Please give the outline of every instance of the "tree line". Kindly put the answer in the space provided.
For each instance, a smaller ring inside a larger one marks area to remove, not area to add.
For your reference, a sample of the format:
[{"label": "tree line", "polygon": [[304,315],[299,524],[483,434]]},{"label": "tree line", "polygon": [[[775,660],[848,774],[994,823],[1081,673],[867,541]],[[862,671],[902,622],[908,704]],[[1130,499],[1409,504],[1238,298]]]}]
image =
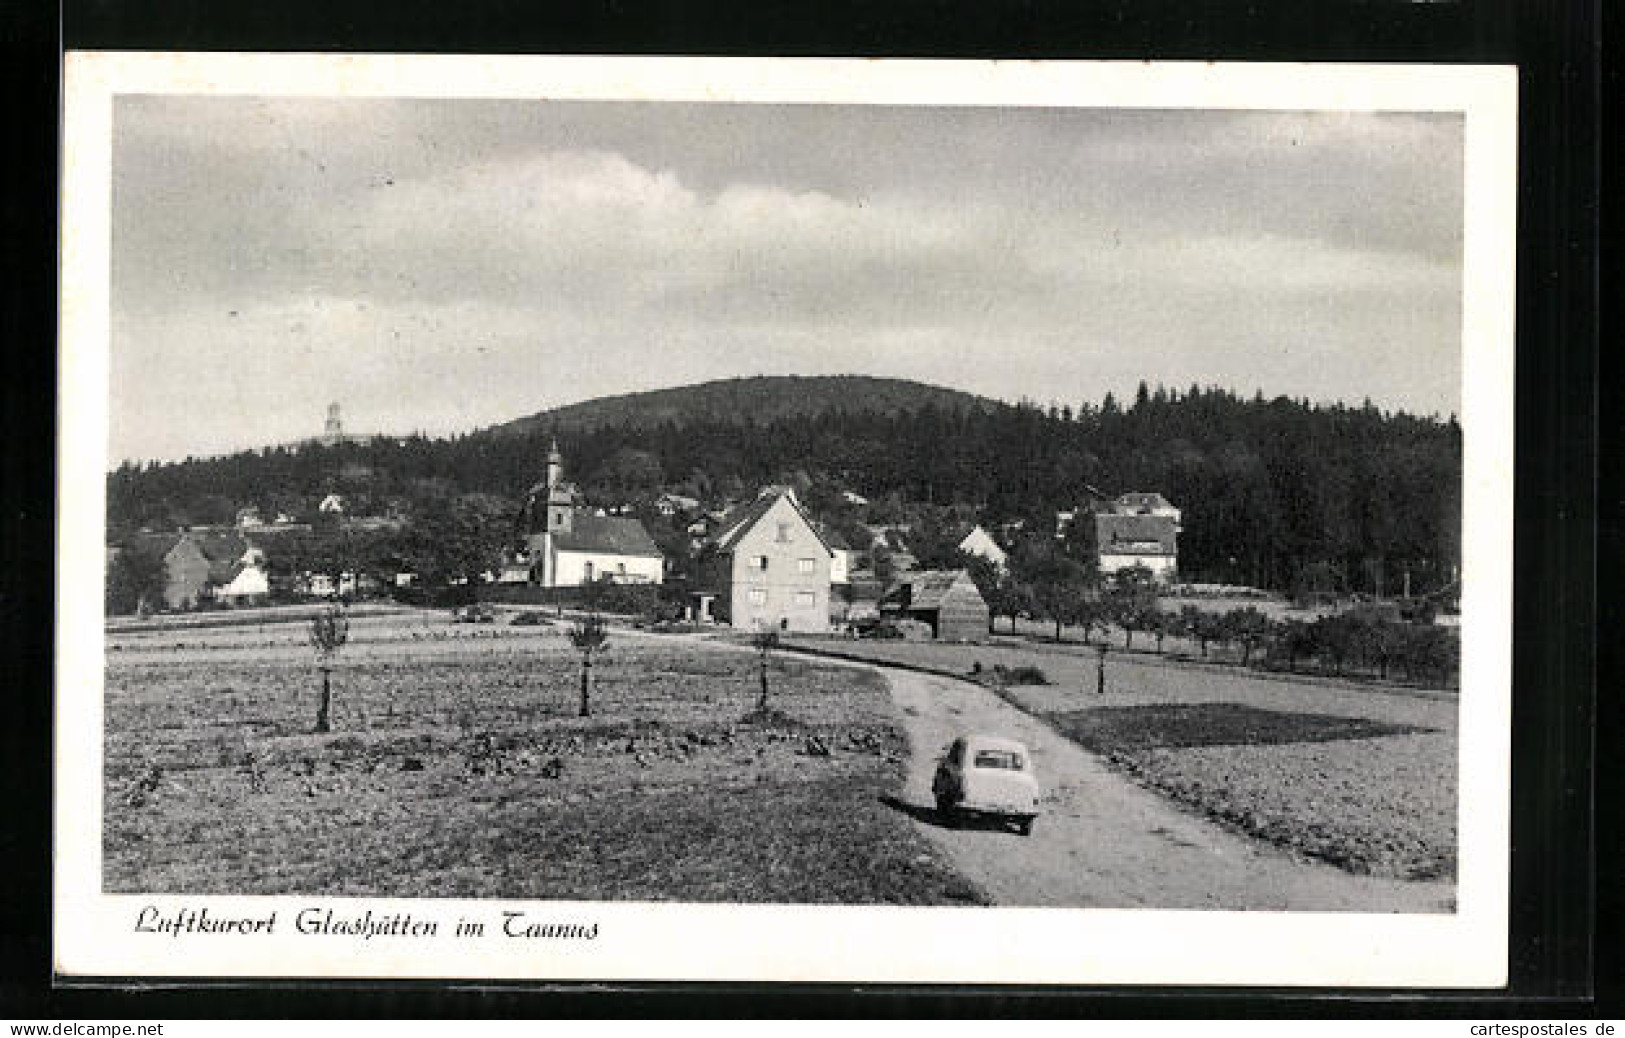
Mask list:
[{"label": "tree line", "polygon": [[[958,409],[934,405],[875,414],[854,406],[756,423],[710,411],[642,426],[553,431],[540,422],[525,433],[482,432],[440,439],[423,436],[245,452],[220,458],[122,465],[107,477],[110,533],[231,521],[243,506],[309,519],[323,494],[341,492],[352,514],[396,515],[417,528],[456,523],[456,514],[516,515],[527,489],[543,477],[547,446],[556,434],[572,478],[595,504],[644,506],[665,490],[695,498],[712,507],[751,496],[763,483],[794,483],[816,515],[855,533],[855,523],[916,523],[934,515],[976,520],[995,531],[1053,535],[1056,512],[1088,503],[1095,492],[1157,491],[1183,509],[1179,567],[1184,578],[1288,590],[1311,572],[1334,590],[1392,594],[1407,581],[1416,594],[1448,587],[1459,568],[1461,430],[1456,421],[1340,404],[1327,405],[1193,386],[1186,392],[1142,386],[1133,401],[1044,407],[1027,403]],[[843,490],[869,497],[868,505],[849,504]]]},{"label": "tree line", "polygon": [[1136,640],[1162,654],[1166,639],[1177,638],[1194,644],[1203,660],[1215,646],[1238,649],[1240,664],[1297,672],[1304,670],[1340,676],[1373,676],[1385,681],[1398,676],[1412,682],[1445,683],[1459,667],[1459,637],[1453,629],[1435,625],[1426,610],[1406,617],[1390,607],[1367,605],[1309,619],[1274,619],[1251,605],[1216,611],[1185,603],[1174,609],[1164,607],[1145,571],[1119,573],[1109,587],[1092,579],[1086,567],[1061,557],[1051,557],[1035,567],[1019,566],[999,573],[982,564],[970,567],[987,600],[993,629],[1003,620],[1014,634],[1020,619],[1038,619],[1053,625],[1053,640],[1061,642],[1064,627],[1080,629],[1086,642],[1100,636],[1102,645],[1116,631],[1125,650],[1135,649]]}]

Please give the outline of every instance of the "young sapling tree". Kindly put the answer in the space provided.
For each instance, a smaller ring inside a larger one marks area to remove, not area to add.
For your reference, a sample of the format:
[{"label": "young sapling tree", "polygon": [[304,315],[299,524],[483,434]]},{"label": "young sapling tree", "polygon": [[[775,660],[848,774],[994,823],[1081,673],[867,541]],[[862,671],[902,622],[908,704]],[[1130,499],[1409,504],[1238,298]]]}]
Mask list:
[{"label": "young sapling tree", "polygon": [[317,665],[322,675],[321,694],[316,723],[316,732],[326,733],[332,731],[332,697],[330,676],[334,660],[347,642],[349,630],[348,618],[342,607],[336,605],[328,607],[311,620],[309,639],[316,655]]},{"label": "young sapling tree", "polygon": [[608,634],[602,617],[594,612],[572,623],[565,635],[582,657],[579,716],[590,717],[591,671],[594,656],[608,648]]}]

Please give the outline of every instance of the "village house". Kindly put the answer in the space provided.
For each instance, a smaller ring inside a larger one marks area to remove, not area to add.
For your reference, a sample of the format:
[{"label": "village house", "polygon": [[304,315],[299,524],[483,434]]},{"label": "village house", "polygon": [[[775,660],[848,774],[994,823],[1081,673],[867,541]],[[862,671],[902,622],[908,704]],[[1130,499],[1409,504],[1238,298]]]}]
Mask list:
[{"label": "village house", "polygon": [[1057,537],[1063,537],[1074,523],[1093,519],[1098,566],[1101,573],[1108,576],[1132,567],[1143,567],[1151,571],[1156,580],[1167,582],[1177,575],[1177,535],[1182,531],[1180,510],[1157,492],[1130,492],[1110,499],[1095,492],[1098,500],[1075,510],[1057,513]]},{"label": "village house", "polygon": [[[230,568],[235,570],[227,581],[216,586],[213,593],[215,600],[234,605],[251,605],[265,603],[270,593],[269,575],[264,552],[252,545],[248,545],[243,553]],[[218,575],[224,576],[226,571],[221,571]]]},{"label": "village house", "polygon": [[695,607],[696,620],[719,620],[741,630],[770,629],[799,632],[821,632],[829,630],[833,550],[800,505],[792,488],[766,487],[756,500],[733,510],[719,522],[716,533],[702,553]]},{"label": "village house", "polygon": [[672,493],[663,493],[655,502],[655,509],[661,515],[667,517],[692,514],[700,510],[700,503],[697,499]]},{"label": "village house", "polygon": [[1132,567],[1143,567],[1150,571],[1154,579],[1163,582],[1171,581],[1177,573],[1177,535],[1179,528],[1175,519],[1170,515],[1099,513],[1095,517],[1099,572],[1106,577]]},{"label": "village house", "polygon": [[868,553],[871,561],[876,550],[883,550],[888,554],[894,571],[906,571],[916,569],[919,562],[908,546],[907,537],[912,531],[912,526],[908,524],[865,525],[871,537]]},{"label": "village house", "polygon": [[665,556],[636,517],[625,515],[610,515],[587,506],[575,485],[563,480],[563,460],[555,442],[549,449],[545,481],[531,488],[520,519],[524,546],[511,560],[501,579],[509,579],[515,567],[524,567],[531,583],[544,587],[578,586],[607,578],[618,583],[663,583],[665,568]]},{"label": "village house", "polygon": [[263,552],[234,531],[187,530],[168,534],[139,533],[120,546],[120,550],[147,555],[162,562],[165,577],[161,606],[170,609],[190,609],[212,600],[238,604],[253,604],[263,601],[269,593],[269,581]]},{"label": "village house", "polygon": [[907,574],[887,593],[880,606],[881,615],[916,620],[930,626],[933,638],[944,641],[982,641],[988,636],[990,621],[989,609],[975,584],[965,570],[926,570]]},{"label": "village house", "polygon": [[960,542],[957,547],[960,552],[981,557],[988,560],[998,570],[1003,571],[1007,565],[1007,554],[984,528],[977,524]]}]

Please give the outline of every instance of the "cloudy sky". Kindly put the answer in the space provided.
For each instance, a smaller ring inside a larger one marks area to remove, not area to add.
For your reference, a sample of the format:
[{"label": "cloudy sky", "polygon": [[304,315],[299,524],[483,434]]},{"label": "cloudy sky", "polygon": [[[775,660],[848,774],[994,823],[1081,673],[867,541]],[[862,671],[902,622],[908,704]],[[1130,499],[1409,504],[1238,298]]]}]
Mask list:
[{"label": "cloudy sky", "polygon": [[744,375],[858,373],[912,378],[1001,398],[1073,403],[1132,393],[1138,381],[1210,385],[1443,414],[1459,411],[1462,128],[1459,116],[791,106],[656,103],[119,97],[114,116],[111,460],[184,457],[316,434],[329,401],[340,401],[353,432],[458,432],[589,397]]}]

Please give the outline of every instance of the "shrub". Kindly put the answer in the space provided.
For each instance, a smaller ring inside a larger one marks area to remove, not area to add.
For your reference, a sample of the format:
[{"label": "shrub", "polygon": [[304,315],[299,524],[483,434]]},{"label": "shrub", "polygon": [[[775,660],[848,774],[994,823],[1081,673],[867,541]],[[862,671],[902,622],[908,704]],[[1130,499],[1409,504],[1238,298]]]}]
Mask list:
[{"label": "shrub", "polygon": [[537,611],[525,611],[515,616],[510,622],[510,626],[550,626],[553,621],[544,614]]},{"label": "shrub", "polygon": [[1022,665],[1008,668],[1002,665],[995,665],[993,672],[995,676],[1002,684],[1014,686],[1037,685],[1049,685],[1050,681],[1041,669],[1032,665]]},{"label": "shrub", "polygon": [[582,586],[582,602],[595,611],[623,615],[652,615],[661,601],[658,586],[651,584],[620,584],[604,578],[596,583]]}]

